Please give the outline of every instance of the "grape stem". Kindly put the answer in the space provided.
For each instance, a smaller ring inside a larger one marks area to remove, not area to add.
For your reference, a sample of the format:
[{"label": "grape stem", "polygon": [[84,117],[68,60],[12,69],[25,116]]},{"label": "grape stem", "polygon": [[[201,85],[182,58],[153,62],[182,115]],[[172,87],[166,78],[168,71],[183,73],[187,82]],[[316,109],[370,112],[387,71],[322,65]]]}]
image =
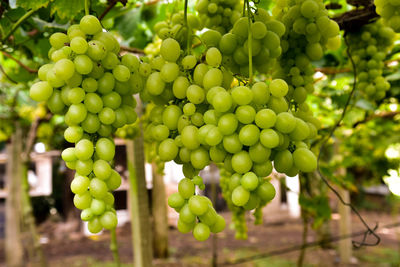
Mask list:
[{"label": "grape stem", "polygon": [[117,4],[118,0],[113,0],[115,1],[111,1],[107,7],[103,12],[103,13],[97,18],[101,21],[112,8]]},{"label": "grape stem", "polygon": [[187,33],[187,48],[186,48],[188,53],[190,53],[191,49],[190,38],[191,40],[190,36],[191,36],[188,22],[187,18],[188,4],[188,0],[185,0],[184,5],[184,23],[186,27]]},{"label": "grape stem", "polygon": [[249,0],[245,0],[245,5],[247,5],[248,24],[248,47],[249,65],[249,83],[251,86],[253,78],[252,61],[252,34],[251,27],[252,23],[251,18],[251,11],[250,7]]},{"label": "grape stem", "polygon": [[90,0],[85,0],[85,15],[89,15],[90,13],[89,14],[90,6]]},{"label": "grape stem", "polygon": [[110,229],[111,236],[111,240],[110,249],[112,252],[114,260],[116,266],[119,267],[121,266],[120,258],[118,249],[116,233],[116,229],[115,228],[111,230]]},{"label": "grape stem", "polygon": [[20,66],[26,70],[30,73],[37,73],[38,71],[39,70],[33,69],[27,66],[19,60],[14,57],[8,53],[4,51],[1,51],[2,54],[10,59],[12,59],[14,61]]},{"label": "grape stem", "polygon": [[24,14],[12,27],[9,33],[2,39],[2,43],[6,42],[9,38],[17,29],[21,24],[38,10],[39,9],[31,9],[31,10]]}]

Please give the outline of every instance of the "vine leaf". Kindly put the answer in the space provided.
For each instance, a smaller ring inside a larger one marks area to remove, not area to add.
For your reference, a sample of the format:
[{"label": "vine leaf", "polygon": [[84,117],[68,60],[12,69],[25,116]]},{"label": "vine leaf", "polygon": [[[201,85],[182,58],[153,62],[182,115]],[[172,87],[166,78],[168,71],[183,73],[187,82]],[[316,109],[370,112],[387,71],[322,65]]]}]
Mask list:
[{"label": "vine leaf", "polygon": [[[48,1],[46,0],[36,0],[34,1],[30,0],[16,0],[17,6],[19,6],[27,10],[32,9],[36,10],[47,5]],[[56,1],[59,2],[59,1],[60,0]]]},{"label": "vine leaf", "polygon": [[61,19],[64,19],[74,17],[83,10],[84,10],[84,1],[80,0],[58,0],[51,3],[51,13],[52,15],[56,13]]}]

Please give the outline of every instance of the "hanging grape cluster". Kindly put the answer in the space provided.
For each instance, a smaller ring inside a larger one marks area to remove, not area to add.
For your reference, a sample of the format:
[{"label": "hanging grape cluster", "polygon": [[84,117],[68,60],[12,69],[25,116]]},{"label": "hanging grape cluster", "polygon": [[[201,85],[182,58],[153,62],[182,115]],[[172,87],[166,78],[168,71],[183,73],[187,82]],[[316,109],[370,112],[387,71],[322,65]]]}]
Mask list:
[{"label": "hanging grape cluster", "polygon": [[223,34],[227,32],[231,29],[233,24],[241,17],[241,5],[239,0],[200,0],[196,2],[195,10],[199,13],[199,17],[202,22],[204,27],[215,30]]},{"label": "hanging grape cluster", "polygon": [[90,14],[83,17],[78,25],[70,25],[67,34],[59,32],[50,35],[50,44],[49,57],[53,63],[43,65],[38,72],[40,82],[35,83],[30,89],[30,97],[37,101],[45,101],[50,111],[56,114],[65,114],[65,122],[68,126],[64,133],[65,140],[75,145],[62,151],[62,157],[68,168],[75,170],[76,174],[71,184],[71,189],[74,194],[74,205],[81,210],[81,219],[88,222],[89,232],[96,233],[104,229],[114,229],[117,224],[116,212],[113,208],[114,198],[111,192],[119,187],[121,183],[121,177],[111,166],[115,153],[115,145],[111,136],[118,128],[136,121],[137,117],[135,110],[136,102],[132,95],[140,90],[143,85],[142,77],[139,73],[140,63],[137,57],[131,54],[126,54],[119,59],[118,55],[120,47],[116,39],[109,32],[104,32],[98,19]]},{"label": "hanging grape cluster", "polygon": [[[249,39],[249,21],[248,17],[242,17],[235,22],[231,31],[221,36],[211,31],[203,34],[202,38],[208,46],[216,46],[221,52],[223,56],[222,65],[230,70],[233,74],[239,74],[245,77],[249,77],[249,46],[251,46],[252,66],[261,73],[267,73],[274,64],[282,52],[280,39],[285,32],[285,28],[282,23],[272,18],[266,10],[260,8],[253,14],[251,14],[253,21],[251,25],[251,39]],[[214,35],[215,43],[207,41],[207,35]]]},{"label": "hanging grape cluster", "polygon": [[172,38],[179,42],[181,46],[182,45],[187,43],[188,31],[188,27],[191,34],[194,31],[202,29],[202,24],[198,17],[192,14],[187,14],[187,25],[185,24],[184,19],[184,12],[174,13],[169,20],[157,22],[154,27],[154,31],[157,35],[157,36],[163,40],[168,38]]},{"label": "hanging grape cluster", "polygon": [[376,11],[382,18],[384,23],[388,26],[392,28],[395,32],[399,33],[400,31],[400,1],[398,0],[375,0],[374,3],[376,7]]},{"label": "hanging grape cluster", "polygon": [[364,93],[366,97],[372,100],[379,100],[383,99],[390,88],[390,83],[383,77],[384,61],[389,50],[393,44],[395,33],[390,27],[384,26],[381,20],[378,20],[377,22],[363,26],[359,32],[350,34],[350,49],[357,71],[357,90]]},{"label": "hanging grape cluster", "polygon": [[[316,128],[312,123],[306,122],[292,114],[286,98],[290,88],[283,79],[276,79],[269,82],[243,83],[232,86],[234,67],[224,64],[224,57],[229,56],[244,45],[246,52],[241,48],[245,62],[240,62],[241,66],[236,68],[245,79],[249,76],[249,53],[253,52],[255,67],[265,65],[272,66],[274,61],[270,58],[277,58],[280,54],[280,37],[285,33],[285,26],[280,22],[272,19],[266,10],[260,9],[250,16],[238,19],[231,32],[222,36],[217,30],[210,30],[203,33],[201,37],[203,48],[201,55],[191,53],[190,48],[182,51],[183,44],[174,38],[169,37],[162,41],[159,53],[149,63],[151,70],[146,77],[145,88],[141,94],[142,100],[154,102],[149,117],[150,122],[146,127],[144,136],[150,141],[157,143],[157,155],[163,161],[174,161],[182,166],[185,177],[179,183],[178,192],[169,197],[168,204],[179,213],[178,229],[185,233],[192,231],[195,238],[199,240],[206,240],[211,232],[221,232],[225,226],[223,218],[215,212],[211,202],[206,197],[196,195],[196,186],[201,190],[204,185],[197,173],[211,163],[217,164],[221,170],[221,188],[230,208],[234,211],[238,238],[246,238],[245,211],[256,210],[257,221],[260,222],[260,209],[275,197],[275,189],[266,177],[270,175],[273,169],[272,161],[278,171],[293,176],[300,171],[308,172],[316,169],[316,158],[304,141],[316,136]],[[260,56],[255,48],[267,55],[259,65],[256,60]]]}]

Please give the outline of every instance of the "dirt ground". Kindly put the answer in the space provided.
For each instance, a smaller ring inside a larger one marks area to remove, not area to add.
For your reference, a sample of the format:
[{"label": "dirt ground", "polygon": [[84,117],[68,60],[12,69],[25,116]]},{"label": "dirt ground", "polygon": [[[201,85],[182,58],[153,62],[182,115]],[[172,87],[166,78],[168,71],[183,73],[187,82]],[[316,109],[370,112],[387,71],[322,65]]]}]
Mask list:
[{"label": "dirt ground", "polygon": [[[300,220],[286,219],[272,223],[266,220],[263,225],[254,226],[249,215],[248,222],[248,240],[235,240],[234,235],[234,230],[228,229],[217,235],[217,266],[237,266],[246,267],[255,266],[259,267],[274,266],[296,266],[296,262],[299,255],[299,250],[270,257],[240,263],[235,265],[231,265],[234,261],[262,253],[267,253],[293,247],[301,244],[303,227]],[[363,214],[372,227],[378,221],[380,226],[378,232],[382,240],[378,247],[364,247],[354,252],[353,264],[341,264],[337,249],[337,242],[331,244],[331,248],[322,250],[319,246],[306,249],[305,266],[322,266],[326,267],[333,266],[400,266],[399,241],[400,227],[385,227],[385,225],[396,223],[395,218],[387,214],[364,212]],[[60,238],[53,232],[55,228],[51,227],[47,224],[40,227],[42,240],[47,237],[48,241],[44,246],[45,253],[51,267],[100,266],[112,266],[112,256],[109,250],[109,234],[105,233],[101,235],[88,238],[79,233],[70,233]],[[194,239],[191,234],[181,234],[176,229],[170,228],[169,235],[170,258],[166,260],[154,260],[155,266],[176,267],[196,267],[211,266],[212,252],[212,238],[204,242],[199,242]],[[130,224],[117,229],[119,250],[124,266],[130,266],[133,258],[132,253]],[[338,235],[338,221],[334,214],[331,229],[333,236]],[[358,219],[353,216],[353,232],[363,231],[363,229]],[[4,240],[0,240],[0,265],[4,267]],[[312,242],[316,240],[315,232],[310,229],[307,241]],[[225,212],[228,225],[231,221],[230,214]],[[374,238],[370,236],[368,240],[375,242]],[[396,221],[400,223],[400,217]]]}]

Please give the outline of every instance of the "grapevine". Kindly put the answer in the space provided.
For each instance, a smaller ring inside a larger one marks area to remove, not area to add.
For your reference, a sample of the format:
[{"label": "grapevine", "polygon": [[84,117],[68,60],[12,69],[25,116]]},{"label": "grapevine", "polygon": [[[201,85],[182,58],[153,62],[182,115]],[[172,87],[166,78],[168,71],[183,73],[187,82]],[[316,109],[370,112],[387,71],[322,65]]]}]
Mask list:
[{"label": "grapevine", "polygon": [[98,18],[87,14],[81,19],[79,24],[69,26],[67,33],[56,32],[50,36],[51,49],[48,54],[52,62],[39,68],[38,76],[41,81],[33,84],[30,90],[30,97],[39,102],[45,101],[50,111],[55,114],[65,114],[65,122],[68,127],[64,133],[65,140],[75,145],[66,149],[62,153],[62,157],[68,168],[75,170],[76,174],[71,184],[71,190],[74,194],[74,205],[81,210],[81,219],[88,222],[88,228],[91,233],[99,233],[103,228],[113,230],[117,225],[117,216],[113,207],[114,197],[111,192],[119,187],[121,183],[121,177],[118,172],[112,169],[112,162],[115,155],[115,145],[112,138],[113,133],[119,128],[135,122],[137,118],[135,110],[136,102],[132,95],[141,89],[142,83],[140,62],[136,56],[129,54],[119,57],[119,45],[116,39],[108,32],[104,32]]}]

